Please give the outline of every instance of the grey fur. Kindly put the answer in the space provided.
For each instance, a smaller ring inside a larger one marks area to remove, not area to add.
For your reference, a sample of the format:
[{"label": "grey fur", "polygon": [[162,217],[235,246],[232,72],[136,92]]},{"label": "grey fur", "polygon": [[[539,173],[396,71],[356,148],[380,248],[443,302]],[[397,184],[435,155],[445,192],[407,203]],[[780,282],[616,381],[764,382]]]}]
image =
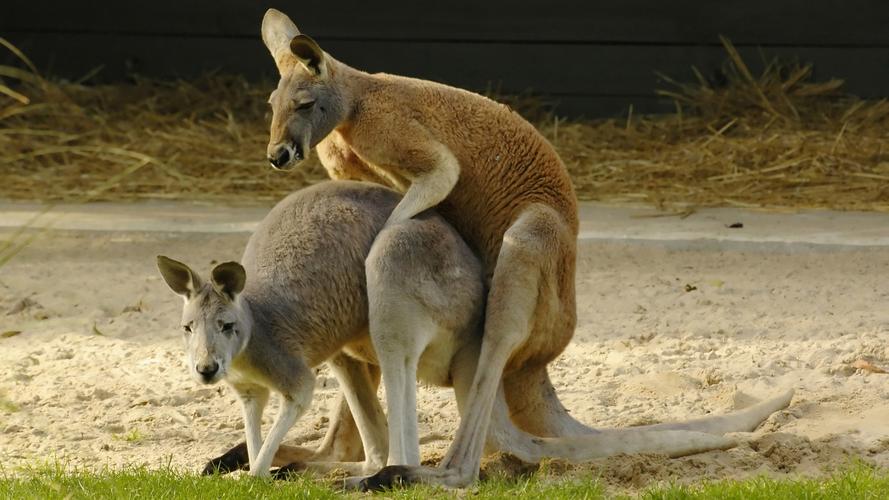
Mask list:
[{"label": "grey fur", "polygon": [[[290,195],[270,211],[249,240],[241,262],[246,279],[243,291],[237,294],[241,265],[222,263],[212,271],[213,278],[193,293],[184,293],[183,325],[191,325],[192,333],[186,335],[190,369],[198,380],[209,384],[224,378],[238,393],[244,405],[252,474],[266,474],[284,432],[310,403],[315,375],[311,368],[333,358],[335,372],[347,377],[350,362],[377,362],[368,334],[368,307],[365,260],[374,245],[374,262],[384,273],[374,284],[393,300],[380,305],[389,314],[401,316],[418,309],[424,310],[436,337],[472,338],[478,329],[484,300],[480,263],[455,231],[437,214],[429,212],[379,233],[400,198],[393,190],[364,183],[343,181],[322,183]],[[387,449],[382,412],[361,402],[351,409],[361,427],[366,456],[366,470],[384,465]],[[271,389],[294,407],[280,427],[277,422],[260,450],[257,428],[253,428]],[[159,256],[158,267],[173,291],[189,290],[182,280],[200,280],[186,265]],[[218,376],[210,380],[200,378],[199,367],[214,362],[220,365]],[[434,374],[439,383],[449,383],[449,362],[442,373]],[[235,323],[232,333],[221,330],[227,323]],[[346,388],[355,381],[341,381]]]}]

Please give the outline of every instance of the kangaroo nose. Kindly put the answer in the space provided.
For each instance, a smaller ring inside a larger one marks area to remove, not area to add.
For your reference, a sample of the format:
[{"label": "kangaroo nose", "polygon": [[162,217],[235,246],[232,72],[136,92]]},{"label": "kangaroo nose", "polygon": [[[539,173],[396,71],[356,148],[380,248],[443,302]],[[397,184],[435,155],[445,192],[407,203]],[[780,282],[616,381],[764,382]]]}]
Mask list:
[{"label": "kangaroo nose", "polygon": [[268,156],[268,159],[273,167],[280,168],[286,165],[290,160],[290,154],[288,148],[284,147],[279,147],[274,153]]},{"label": "kangaroo nose", "polygon": [[208,363],[198,364],[196,367],[196,371],[200,374],[205,381],[209,381],[217,374],[219,367],[218,363],[215,361]]}]

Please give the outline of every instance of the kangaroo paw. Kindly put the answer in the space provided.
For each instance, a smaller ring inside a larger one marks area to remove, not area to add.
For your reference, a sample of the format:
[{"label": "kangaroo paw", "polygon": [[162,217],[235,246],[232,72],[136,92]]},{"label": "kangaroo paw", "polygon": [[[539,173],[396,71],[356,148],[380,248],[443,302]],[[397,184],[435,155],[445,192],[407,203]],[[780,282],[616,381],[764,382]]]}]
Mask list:
[{"label": "kangaroo paw", "polygon": [[212,459],[207,463],[202,471],[202,475],[227,474],[235,471],[249,468],[249,458],[246,443],[240,443],[220,456]]},{"label": "kangaroo paw", "polygon": [[402,487],[419,482],[419,476],[414,473],[414,467],[404,466],[388,466],[383,468],[375,474],[360,481],[358,485],[358,489],[365,492],[372,491],[377,492]]},{"label": "kangaroo paw", "polygon": [[307,465],[302,462],[295,462],[280,467],[271,472],[271,477],[276,480],[289,480],[293,475],[307,470]]}]

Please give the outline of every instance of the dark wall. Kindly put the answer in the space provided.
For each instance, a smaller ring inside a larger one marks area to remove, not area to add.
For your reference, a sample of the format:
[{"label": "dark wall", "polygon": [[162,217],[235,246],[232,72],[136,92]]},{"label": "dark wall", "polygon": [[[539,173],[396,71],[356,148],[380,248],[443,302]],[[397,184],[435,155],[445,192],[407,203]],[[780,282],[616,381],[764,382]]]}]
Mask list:
[{"label": "dark wall", "polygon": [[264,10],[272,5],[290,15],[302,31],[314,37],[333,56],[363,70],[396,73],[436,80],[475,90],[496,89],[506,94],[531,90],[558,104],[559,114],[601,116],[625,113],[631,102],[639,112],[670,110],[670,103],[656,98],[653,90],[664,87],[656,75],[658,71],[679,80],[691,80],[693,64],[707,74],[716,71],[726,56],[717,35],[730,37],[746,60],[756,67],[764,54],[814,62],[816,79],[844,78],[849,91],[865,97],[889,97],[889,0],[614,0],[607,2],[575,0],[492,0],[433,2],[406,0],[383,2],[344,0],[333,1],[165,0],[143,1],[99,0],[92,1],[16,0],[0,9],[0,32],[51,73],[77,78],[102,65],[99,79],[122,79],[130,72],[162,77],[189,76],[215,69],[244,74],[252,78],[273,77],[274,66],[260,39],[259,28]]}]

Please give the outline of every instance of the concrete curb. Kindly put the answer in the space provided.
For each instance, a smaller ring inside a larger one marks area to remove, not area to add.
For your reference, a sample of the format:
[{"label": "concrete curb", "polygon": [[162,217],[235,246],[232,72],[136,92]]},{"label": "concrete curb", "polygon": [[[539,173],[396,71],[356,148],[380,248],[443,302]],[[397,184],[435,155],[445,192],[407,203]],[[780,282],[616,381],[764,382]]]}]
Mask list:
[{"label": "concrete curb", "polygon": [[[678,248],[748,248],[779,249],[889,247],[889,214],[862,212],[839,212],[823,210],[788,213],[765,212],[731,208],[702,209],[685,218],[665,214],[649,207],[582,203],[580,207],[581,228],[579,238],[582,243],[613,242],[665,245]],[[13,229],[29,226],[33,228],[48,227],[55,230],[189,233],[249,233],[271,207],[234,207],[199,205],[182,202],[96,203],[77,205],[58,205],[48,208],[41,204],[0,202],[0,229]],[[741,223],[743,227],[729,227]]]}]

